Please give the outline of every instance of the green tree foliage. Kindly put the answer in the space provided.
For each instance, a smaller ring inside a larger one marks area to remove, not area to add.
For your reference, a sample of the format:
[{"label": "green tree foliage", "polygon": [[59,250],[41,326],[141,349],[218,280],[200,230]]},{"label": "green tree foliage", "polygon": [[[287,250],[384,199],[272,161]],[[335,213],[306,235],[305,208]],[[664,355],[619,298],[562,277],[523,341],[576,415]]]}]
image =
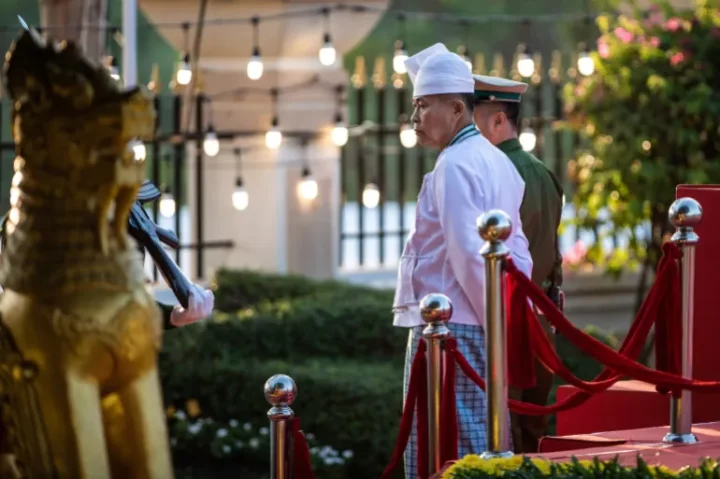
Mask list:
[{"label": "green tree foliage", "polygon": [[[720,11],[709,1],[698,1],[695,10],[679,12],[665,3],[655,3],[649,11],[634,9],[629,15],[612,18],[602,16],[596,21],[601,32],[595,55],[596,74],[567,87],[566,94],[570,126],[586,135],[586,145],[568,165],[568,176],[579,184],[574,199],[578,214],[577,222],[581,227],[595,229],[604,224],[612,236],[623,230],[632,234],[628,247],[616,248],[610,257],[604,257],[599,244],[588,252],[589,259],[617,273],[627,266],[644,261],[649,268],[657,263],[663,238],[669,230],[667,211],[674,198],[676,184],[720,183],[720,89]],[[638,227],[649,223],[651,232],[648,244],[636,235]]]}]

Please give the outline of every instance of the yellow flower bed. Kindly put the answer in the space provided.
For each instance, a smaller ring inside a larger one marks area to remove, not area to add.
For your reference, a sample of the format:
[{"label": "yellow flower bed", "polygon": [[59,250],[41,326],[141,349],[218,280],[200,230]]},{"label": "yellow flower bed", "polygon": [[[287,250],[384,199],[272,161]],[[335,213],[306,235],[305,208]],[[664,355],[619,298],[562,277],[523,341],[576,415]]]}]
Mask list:
[{"label": "yellow flower bed", "polygon": [[447,469],[442,475],[442,479],[476,479],[492,477],[535,478],[591,478],[596,477],[611,478],[687,478],[720,477],[720,467],[716,461],[705,459],[699,468],[685,467],[678,471],[671,470],[664,466],[648,466],[638,455],[638,464],[634,467],[623,466],[615,460],[601,462],[597,460],[577,460],[573,458],[570,462],[556,463],[542,459],[517,456],[505,459],[500,458],[486,460],[477,455],[467,455]]}]

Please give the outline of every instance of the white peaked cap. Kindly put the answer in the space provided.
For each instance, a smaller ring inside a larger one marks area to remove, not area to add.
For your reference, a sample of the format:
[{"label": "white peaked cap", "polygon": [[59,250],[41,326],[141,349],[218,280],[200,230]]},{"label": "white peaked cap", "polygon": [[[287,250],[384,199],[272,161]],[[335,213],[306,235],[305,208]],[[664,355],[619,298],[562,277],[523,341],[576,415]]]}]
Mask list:
[{"label": "white peaked cap", "polygon": [[410,79],[414,86],[413,97],[429,95],[453,93],[474,93],[474,79],[466,63],[459,55],[452,53],[440,42],[406,59],[405,64]]}]

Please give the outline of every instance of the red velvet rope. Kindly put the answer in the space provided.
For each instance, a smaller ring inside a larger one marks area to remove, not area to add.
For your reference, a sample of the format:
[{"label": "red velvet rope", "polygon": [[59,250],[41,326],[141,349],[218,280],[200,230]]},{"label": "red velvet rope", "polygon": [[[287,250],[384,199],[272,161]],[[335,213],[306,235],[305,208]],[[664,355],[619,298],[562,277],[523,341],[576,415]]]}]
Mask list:
[{"label": "red velvet rope", "polygon": [[[655,283],[649,292],[629,330],[619,350],[620,354],[631,359],[637,358],[649,334],[658,310],[664,298],[668,296],[667,291],[668,285],[677,283],[677,269],[676,260],[681,255],[677,247],[672,242],[663,246],[664,255],[659,264]],[[546,415],[573,408],[585,402],[591,395],[581,391],[577,391],[565,399],[552,405],[542,406],[509,399],[509,408],[518,413],[528,415]],[[455,358],[458,365],[466,375],[482,389],[485,390],[485,381],[472,368],[462,355],[458,353]],[[604,386],[608,387],[621,378],[611,369],[605,368],[602,373],[595,378],[593,382],[604,382]],[[515,285],[509,285],[508,292],[512,292]]]},{"label": "red velvet rope", "polygon": [[300,428],[300,419],[296,417],[292,422],[292,429],[294,440],[293,467],[293,475],[294,479],[315,479],[312,469],[309,447],[308,446],[305,436]]},{"label": "red velvet rope", "polygon": [[[416,457],[417,473],[418,479],[429,479],[429,428],[428,405],[428,377],[427,373],[428,367],[427,358],[424,347],[419,362],[419,368],[422,372],[418,374],[417,389],[417,413],[416,418],[417,438],[417,453]],[[421,340],[424,345],[426,340]],[[420,351],[419,347],[417,355]]]},{"label": "red velvet rope", "polygon": [[[406,397],[395,447],[390,463],[381,476],[381,479],[391,479],[403,460],[403,455],[408,443],[411,431],[416,403],[419,407],[418,401],[419,391],[421,396],[427,397],[426,343],[422,338],[419,342],[418,349],[412,362],[407,395]],[[424,443],[427,449],[427,408],[425,408],[425,437],[421,441],[420,432],[420,428],[418,428],[418,446]],[[427,468],[428,464],[427,455],[422,458],[418,447],[418,470],[421,464],[425,464],[425,475],[423,479],[427,477]]]},{"label": "red velvet rope", "polygon": [[543,312],[548,321],[565,337],[587,354],[621,375],[669,389],[676,388],[695,390],[716,391],[720,390],[720,381],[704,381],[694,380],[663,371],[657,371],[644,366],[633,361],[615,351],[576,327],[559,311],[545,293],[515,267],[511,259],[506,261],[506,271],[517,283],[517,291],[534,302]]},{"label": "red velvet rope", "polygon": [[445,342],[445,374],[442,388],[441,419],[441,430],[440,435],[442,459],[443,464],[448,461],[458,459],[458,444],[459,436],[455,389],[456,381],[456,368],[457,340],[454,338],[448,338]]}]

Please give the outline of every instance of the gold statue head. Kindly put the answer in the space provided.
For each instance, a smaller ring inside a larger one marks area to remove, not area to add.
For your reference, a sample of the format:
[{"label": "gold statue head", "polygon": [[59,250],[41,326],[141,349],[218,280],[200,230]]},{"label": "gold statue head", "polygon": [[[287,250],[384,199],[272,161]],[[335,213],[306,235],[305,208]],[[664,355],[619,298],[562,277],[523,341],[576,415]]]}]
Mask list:
[{"label": "gold statue head", "polygon": [[36,164],[46,164],[62,168],[87,166],[100,159],[121,158],[126,161],[132,161],[127,142],[134,139],[147,140],[153,137],[155,125],[155,113],[149,92],[141,86],[124,90],[104,66],[91,62],[73,42],[47,42],[33,30],[26,30],[20,35],[7,51],[4,69],[5,86],[14,104],[14,134],[19,154],[24,160]]}]

